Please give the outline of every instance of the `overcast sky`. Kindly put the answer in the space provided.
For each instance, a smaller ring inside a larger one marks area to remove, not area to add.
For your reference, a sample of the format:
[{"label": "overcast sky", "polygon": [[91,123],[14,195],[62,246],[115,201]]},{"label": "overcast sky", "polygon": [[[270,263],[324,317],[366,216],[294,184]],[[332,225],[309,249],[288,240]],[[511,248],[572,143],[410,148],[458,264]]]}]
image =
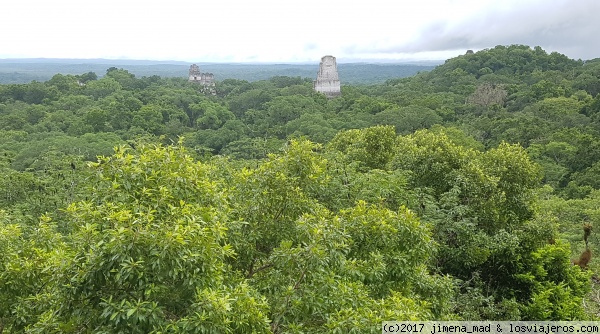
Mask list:
[{"label": "overcast sky", "polygon": [[344,0],[306,0],[296,1],[272,0],[162,0],[3,0],[0,4],[0,58],[93,58],[171,60],[181,60],[197,62],[313,62],[328,54],[335,55],[340,63],[365,59],[385,61],[416,59],[446,59],[464,53],[468,49],[478,50],[498,45],[521,44],[541,46],[549,52],[556,51],[576,59],[600,58],[600,0],[370,0],[366,1]]}]

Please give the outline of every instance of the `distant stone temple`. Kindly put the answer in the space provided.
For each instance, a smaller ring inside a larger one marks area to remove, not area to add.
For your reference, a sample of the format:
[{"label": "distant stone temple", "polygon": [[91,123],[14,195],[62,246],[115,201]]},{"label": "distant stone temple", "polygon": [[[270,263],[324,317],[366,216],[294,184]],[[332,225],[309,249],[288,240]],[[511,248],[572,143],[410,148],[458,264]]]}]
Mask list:
[{"label": "distant stone temple", "polygon": [[325,94],[329,98],[337,97],[341,95],[340,81],[338,75],[337,67],[336,58],[330,55],[328,55],[321,58],[320,67],[317,78],[313,83],[315,91]]},{"label": "distant stone temple", "polygon": [[215,88],[214,75],[211,73],[201,73],[198,65],[194,64],[190,66],[189,73],[189,82],[197,83],[203,86],[203,91],[215,94]]}]

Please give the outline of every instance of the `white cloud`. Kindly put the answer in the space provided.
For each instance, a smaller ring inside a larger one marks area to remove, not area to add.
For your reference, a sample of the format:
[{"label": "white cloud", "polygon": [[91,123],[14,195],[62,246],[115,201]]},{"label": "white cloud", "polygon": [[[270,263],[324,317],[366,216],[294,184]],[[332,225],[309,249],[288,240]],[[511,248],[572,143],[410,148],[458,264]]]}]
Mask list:
[{"label": "white cloud", "polygon": [[334,54],[340,62],[345,59],[444,58],[465,50],[492,47],[498,44],[519,44],[540,45],[553,51],[564,52],[575,58],[591,58],[600,56],[600,47],[593,35],[600,30],[600,21],[592,17],[600,8],[600,3],[595,0],[566,1],[516,0],[441,0],[399,1],[377,0],[362,2],[334,0],[326,1],[308,0],[301,2],[229,0],[198,1],[178,0],[159,2],[132,0],[77,1],[73,0],[5,0],[0,18],[0,31],[9,32],[0,34],[0,57],[34,57],[164,59],[199,61],[317,61],[324,54]]}]

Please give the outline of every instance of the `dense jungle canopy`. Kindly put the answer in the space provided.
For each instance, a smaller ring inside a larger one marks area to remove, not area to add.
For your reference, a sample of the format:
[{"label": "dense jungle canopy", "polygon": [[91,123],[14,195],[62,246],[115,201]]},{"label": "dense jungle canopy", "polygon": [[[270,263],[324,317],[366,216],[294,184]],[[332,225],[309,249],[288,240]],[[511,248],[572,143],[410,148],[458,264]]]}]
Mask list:
[{"label": "dense jungle canopy", "polygon": [[600,312],[599,288],[595,273],[600,268],[592,255],[599,243],[593,228],[600,218],[600,60],[573,60],[564,55],[522,45],[501,46],[453,58],[430,71],[373,85],[342,85],[342,96],[331,100],[312,90],[312,78],[278,76],[253,82],[229,78],[217,82],[215,95],[182,78],[138,77],[114,66],[100,77],[92,72],[73,75],[55,74],[49,81],[0,85],[0,333],[380,333],[382,320],[596,320]]}]

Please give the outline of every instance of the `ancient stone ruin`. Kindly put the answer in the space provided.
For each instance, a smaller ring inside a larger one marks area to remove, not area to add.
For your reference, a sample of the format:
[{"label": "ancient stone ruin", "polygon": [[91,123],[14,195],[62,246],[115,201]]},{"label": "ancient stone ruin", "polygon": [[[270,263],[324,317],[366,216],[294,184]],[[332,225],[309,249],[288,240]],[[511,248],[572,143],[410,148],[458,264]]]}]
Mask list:
[{"label": "ancient stone ruin", "polygon": [[337,97],[341,95],[340,82],[338,75],[337,68],[336,58],[330,55],[328,55],[321,58],[320,67],[317,77],[313,84],[315,91],[325,94],[329,98]]},{"label": "ancient stone ruin", "polygon": [[214,75],[211,73],[201,73],[198,65],[192,64],[189,70],[189,82],[193,82],[202,85],[203,92],[207,92],[212,94],[216,94],[215,88]]}]

